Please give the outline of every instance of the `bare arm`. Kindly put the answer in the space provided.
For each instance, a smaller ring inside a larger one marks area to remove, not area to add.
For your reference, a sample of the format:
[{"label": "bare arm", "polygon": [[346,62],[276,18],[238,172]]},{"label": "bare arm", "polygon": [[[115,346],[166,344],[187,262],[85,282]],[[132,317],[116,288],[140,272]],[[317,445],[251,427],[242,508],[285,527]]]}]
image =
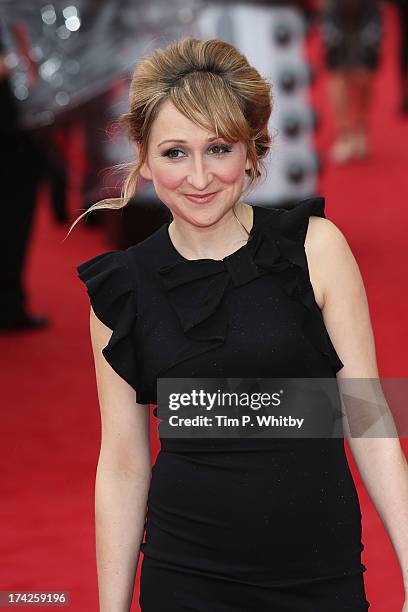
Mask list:
[{"label": "bare arm", "polygon": [[134,390],[108,364],[101,352],[102,348],[106,346],[112,333],[97,317],[91,307],[90,316],[90,330],[95,366],[102,427],[101,447],[97,468],[95,488],[95,511],[96,549],[100,612],[129,612],[131,605],[135,576],[139,555],[140,544],[143,538],[147,499],[151,475],[151,467],[149,425],[149,406],[136,403]]},{"label": "bare arm", "polygon": [[[341,394],[350,387],[351,379],[378,379],[375,345],[364,284],[356,261],[343,234],[333,223],[326,219],[311,216],[306,247],[311,273],[311,281],[319,300],[327,330],[345,367],[336,374]],[[408,465],[398,437],[353,437],[347,435],[348,442],[367,490],[381,518],[399,559],[406,591],[408,584]],[[364,382],[360,384],[368,395],[371,381]],[[383,394],[380,403],[387,404]],[[360,416],[350,414],[350,420]],[[379,383],[375,393],[381,388]],[[391,421],[393,415],[388,410]]]}]

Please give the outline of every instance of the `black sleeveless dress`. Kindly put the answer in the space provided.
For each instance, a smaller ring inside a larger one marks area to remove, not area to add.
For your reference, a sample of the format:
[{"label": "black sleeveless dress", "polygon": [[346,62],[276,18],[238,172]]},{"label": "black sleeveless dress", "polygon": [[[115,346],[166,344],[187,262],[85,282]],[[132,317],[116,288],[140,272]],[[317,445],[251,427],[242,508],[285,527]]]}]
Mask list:
[{"label": "black sleeveless dress", "polygon": [[[360,503],[344,450],[344,437],[328,438],[178,439],[163,436],[153,471],[148,499],[139,600],[143,612],[356,612],[368,609],[363,576]],[[102,353],[114,370],[135,389],[136,402],[157,404],[156,383],[159,377],[261,377],[334,378],[343,365],[330,339],[311,287],[304,244],[310,215],[324,216],[324,197],[304,198],[293,209],[254,207],[254,222],[248,243],[222,260],[205,259],[187,260],[173,247],[166,223],[145,240],[125,250],[105,252],[79,265],[77,271],[86,286],[95,314],[114,332]]]}]

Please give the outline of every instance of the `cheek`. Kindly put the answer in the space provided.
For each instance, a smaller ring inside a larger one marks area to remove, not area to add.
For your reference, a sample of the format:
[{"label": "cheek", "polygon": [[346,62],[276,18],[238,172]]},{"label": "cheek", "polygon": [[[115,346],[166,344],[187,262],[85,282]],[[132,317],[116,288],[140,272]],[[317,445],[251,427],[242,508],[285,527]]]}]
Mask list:
[{"label": "cheek", "polygon": [[240,155],[234,155],[233,157],[223,160],[223,162],[217,165],[214,164],[214,173],[216,177],[224,183],[232,183],[241,182],[245,175],[245,167],[246,159],[244,154]]},{"label": "cheek", "polygon": [[183,182],[185,173],[181,167],[178,168],[175,163],[175,165],[171,167],[166,167],[156,168],[154,174],[154,178],[157,185],[163,189],[173,190],[179,186]]},{"label": "cheek", "polygon": [[242,181],[244,175],[245,169],[245,162],[241,159],[230,159],[232,160],[227,160],[222,164],[215,168],[214,172],[217,177],[224,183],[231,184],[238,181]]}]

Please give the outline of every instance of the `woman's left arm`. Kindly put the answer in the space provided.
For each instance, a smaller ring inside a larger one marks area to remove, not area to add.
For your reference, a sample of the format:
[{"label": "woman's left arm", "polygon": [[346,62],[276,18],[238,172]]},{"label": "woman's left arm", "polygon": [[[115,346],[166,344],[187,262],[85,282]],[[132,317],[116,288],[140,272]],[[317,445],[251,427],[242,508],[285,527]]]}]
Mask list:
[{"label": "woman's left arm", "polygon": [[[374,338],[366,293],[358,265],[343,234],[330,220],[312,216],[310,220],[305,246],[309,265],[311,283],[318,298],[328,333],[344,366],[336,375],[341,393],[343,381],[346,386],[353,379],[379,379]],[[401,566],[406,594],[408,593],[408,465],[396,433],[394,437],[347,437],[352,452],[365,485],[389,536]],[[387,404],[383,394],[381,403]],[[367,390],[372,382],[367,381]],[[359,380],[360,388],[364,384]]]}]

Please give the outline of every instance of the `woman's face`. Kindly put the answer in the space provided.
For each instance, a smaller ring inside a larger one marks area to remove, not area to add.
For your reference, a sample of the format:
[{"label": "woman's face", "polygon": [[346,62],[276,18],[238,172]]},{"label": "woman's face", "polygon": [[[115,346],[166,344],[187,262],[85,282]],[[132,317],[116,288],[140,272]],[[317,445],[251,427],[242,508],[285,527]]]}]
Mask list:
[{"label": "woman's face", "polygon": [[[238,201],[245,182],[245,169],[249,169],[246,144],[242,142],[229,143],[222,139],[216,139],[214,134],[208,132],[189,120],[168,100],[162,106],[152,126],[148,146],[147,158],[140,171],[143,178],[152,180],[158,197],[171,210],[174,217],[178,216],[192,223],[212,223],[221,217]],[[191,197],[215,193],[211,198]]]}]

